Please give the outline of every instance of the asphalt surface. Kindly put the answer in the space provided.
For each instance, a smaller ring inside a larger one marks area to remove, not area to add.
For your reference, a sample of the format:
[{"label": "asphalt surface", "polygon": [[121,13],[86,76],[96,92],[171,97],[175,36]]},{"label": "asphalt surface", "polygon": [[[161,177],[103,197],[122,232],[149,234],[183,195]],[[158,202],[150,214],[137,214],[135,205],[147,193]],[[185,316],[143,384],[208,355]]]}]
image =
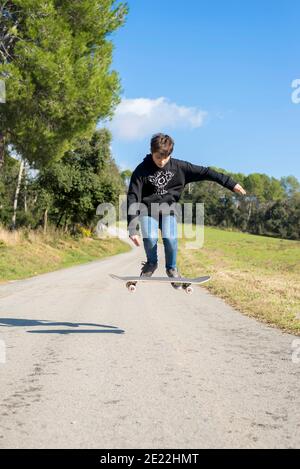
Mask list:
[{"label": "asphalt surface", "polygon": [[[294,336],[282,333],[243,315],[206,291],[204,287],[196,287],[193,296],[175,290],[168,284],[139,284],[136,294],[129,294],[124,285],[109,277],[110,273],[121,275],[136,275],[144,258],[142,249],[135,248],[131,252],[100,261],[0,286],[0,336],[3,362],[5,345],[6,361],[0,365],[0,448],[269,448],[296,448],[300,442],[300,363],[293,363],[292,356]],[[158,274],[164,274],[162,257]]]}]

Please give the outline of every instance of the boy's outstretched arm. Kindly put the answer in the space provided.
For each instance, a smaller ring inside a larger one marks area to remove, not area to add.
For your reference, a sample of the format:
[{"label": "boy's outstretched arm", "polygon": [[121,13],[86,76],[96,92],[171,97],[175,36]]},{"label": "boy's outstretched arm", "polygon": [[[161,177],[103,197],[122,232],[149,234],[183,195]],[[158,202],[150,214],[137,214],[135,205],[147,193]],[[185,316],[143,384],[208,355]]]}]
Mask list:
[{"label": "boy's outstretched arm", "polygon": [[185,170],[185,185],[191,182],[195,182],[203,180],[208,180],[216,182],[224,187],[225,187],[233,192],[239,193],[245,196],[246,192],[242,186],[235,181],[229,176],[222,173],[214,170],[209,167],[199,166],[188,162],[184,162],[186,163]]}]

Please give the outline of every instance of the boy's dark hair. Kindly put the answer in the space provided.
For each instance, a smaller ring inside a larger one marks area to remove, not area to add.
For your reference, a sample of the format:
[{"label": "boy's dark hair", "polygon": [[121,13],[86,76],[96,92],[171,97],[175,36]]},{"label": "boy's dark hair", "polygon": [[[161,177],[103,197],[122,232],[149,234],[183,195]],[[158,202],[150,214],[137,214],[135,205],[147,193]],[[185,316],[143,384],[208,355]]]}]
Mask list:
[{"label": "boy's dark hair", "polygon": [[174,146],[174,142],[172,138],[168,135],[161,133],[160,133],[153,135],[153,136],[151,140],[151,152],[152,154],[157,152],[166,157],[168,157],[173,151]]}]

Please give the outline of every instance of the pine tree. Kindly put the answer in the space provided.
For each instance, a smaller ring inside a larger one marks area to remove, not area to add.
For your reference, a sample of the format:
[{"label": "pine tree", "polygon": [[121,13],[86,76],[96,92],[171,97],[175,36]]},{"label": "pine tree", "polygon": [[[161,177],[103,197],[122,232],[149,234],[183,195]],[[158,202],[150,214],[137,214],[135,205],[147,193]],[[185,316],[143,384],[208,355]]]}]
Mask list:
[{"label": "pine tree", "polygon": [[121,3],[114,8],[114,0],[15,0],[2,2],[0,13],[0,79],[5,81],[7,94],[5,103],[0,106],[0,154],[4,152],[3,147],[11,145],[18,154],[32,166],[41,167],[60,158],[82,138],[91,136],[98,121],[112,116],[115,107],[120,101],[120,83],[118,73],[110,70],[112,58],[113,45],[107,36],[123,24],[128,10],[127,4]]}]

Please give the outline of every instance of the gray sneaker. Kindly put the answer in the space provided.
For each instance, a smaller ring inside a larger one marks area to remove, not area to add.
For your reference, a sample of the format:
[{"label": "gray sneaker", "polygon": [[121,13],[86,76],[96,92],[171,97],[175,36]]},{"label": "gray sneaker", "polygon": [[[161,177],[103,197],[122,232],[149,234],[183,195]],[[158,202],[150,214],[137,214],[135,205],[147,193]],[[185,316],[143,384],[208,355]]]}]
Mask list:
[{"label": "gray sneaker", "polygon": [[155,270],[156,270],[158,266],[157,262],[156,264],[154,264],[147,262],[142,262],[142,267],[143,265],[140,276],[142,276],[151,277]]},{"label": "gray sneaker", "polygon": [[[173,268],[169,269],[166,269],[166,274],[167,272],[168,277],[172,277],[176,278],[181,277],[181,276],[177,268]],[[171,283],[172,287],[176,289],[182,289],[182,285],[181,284]]]}]

